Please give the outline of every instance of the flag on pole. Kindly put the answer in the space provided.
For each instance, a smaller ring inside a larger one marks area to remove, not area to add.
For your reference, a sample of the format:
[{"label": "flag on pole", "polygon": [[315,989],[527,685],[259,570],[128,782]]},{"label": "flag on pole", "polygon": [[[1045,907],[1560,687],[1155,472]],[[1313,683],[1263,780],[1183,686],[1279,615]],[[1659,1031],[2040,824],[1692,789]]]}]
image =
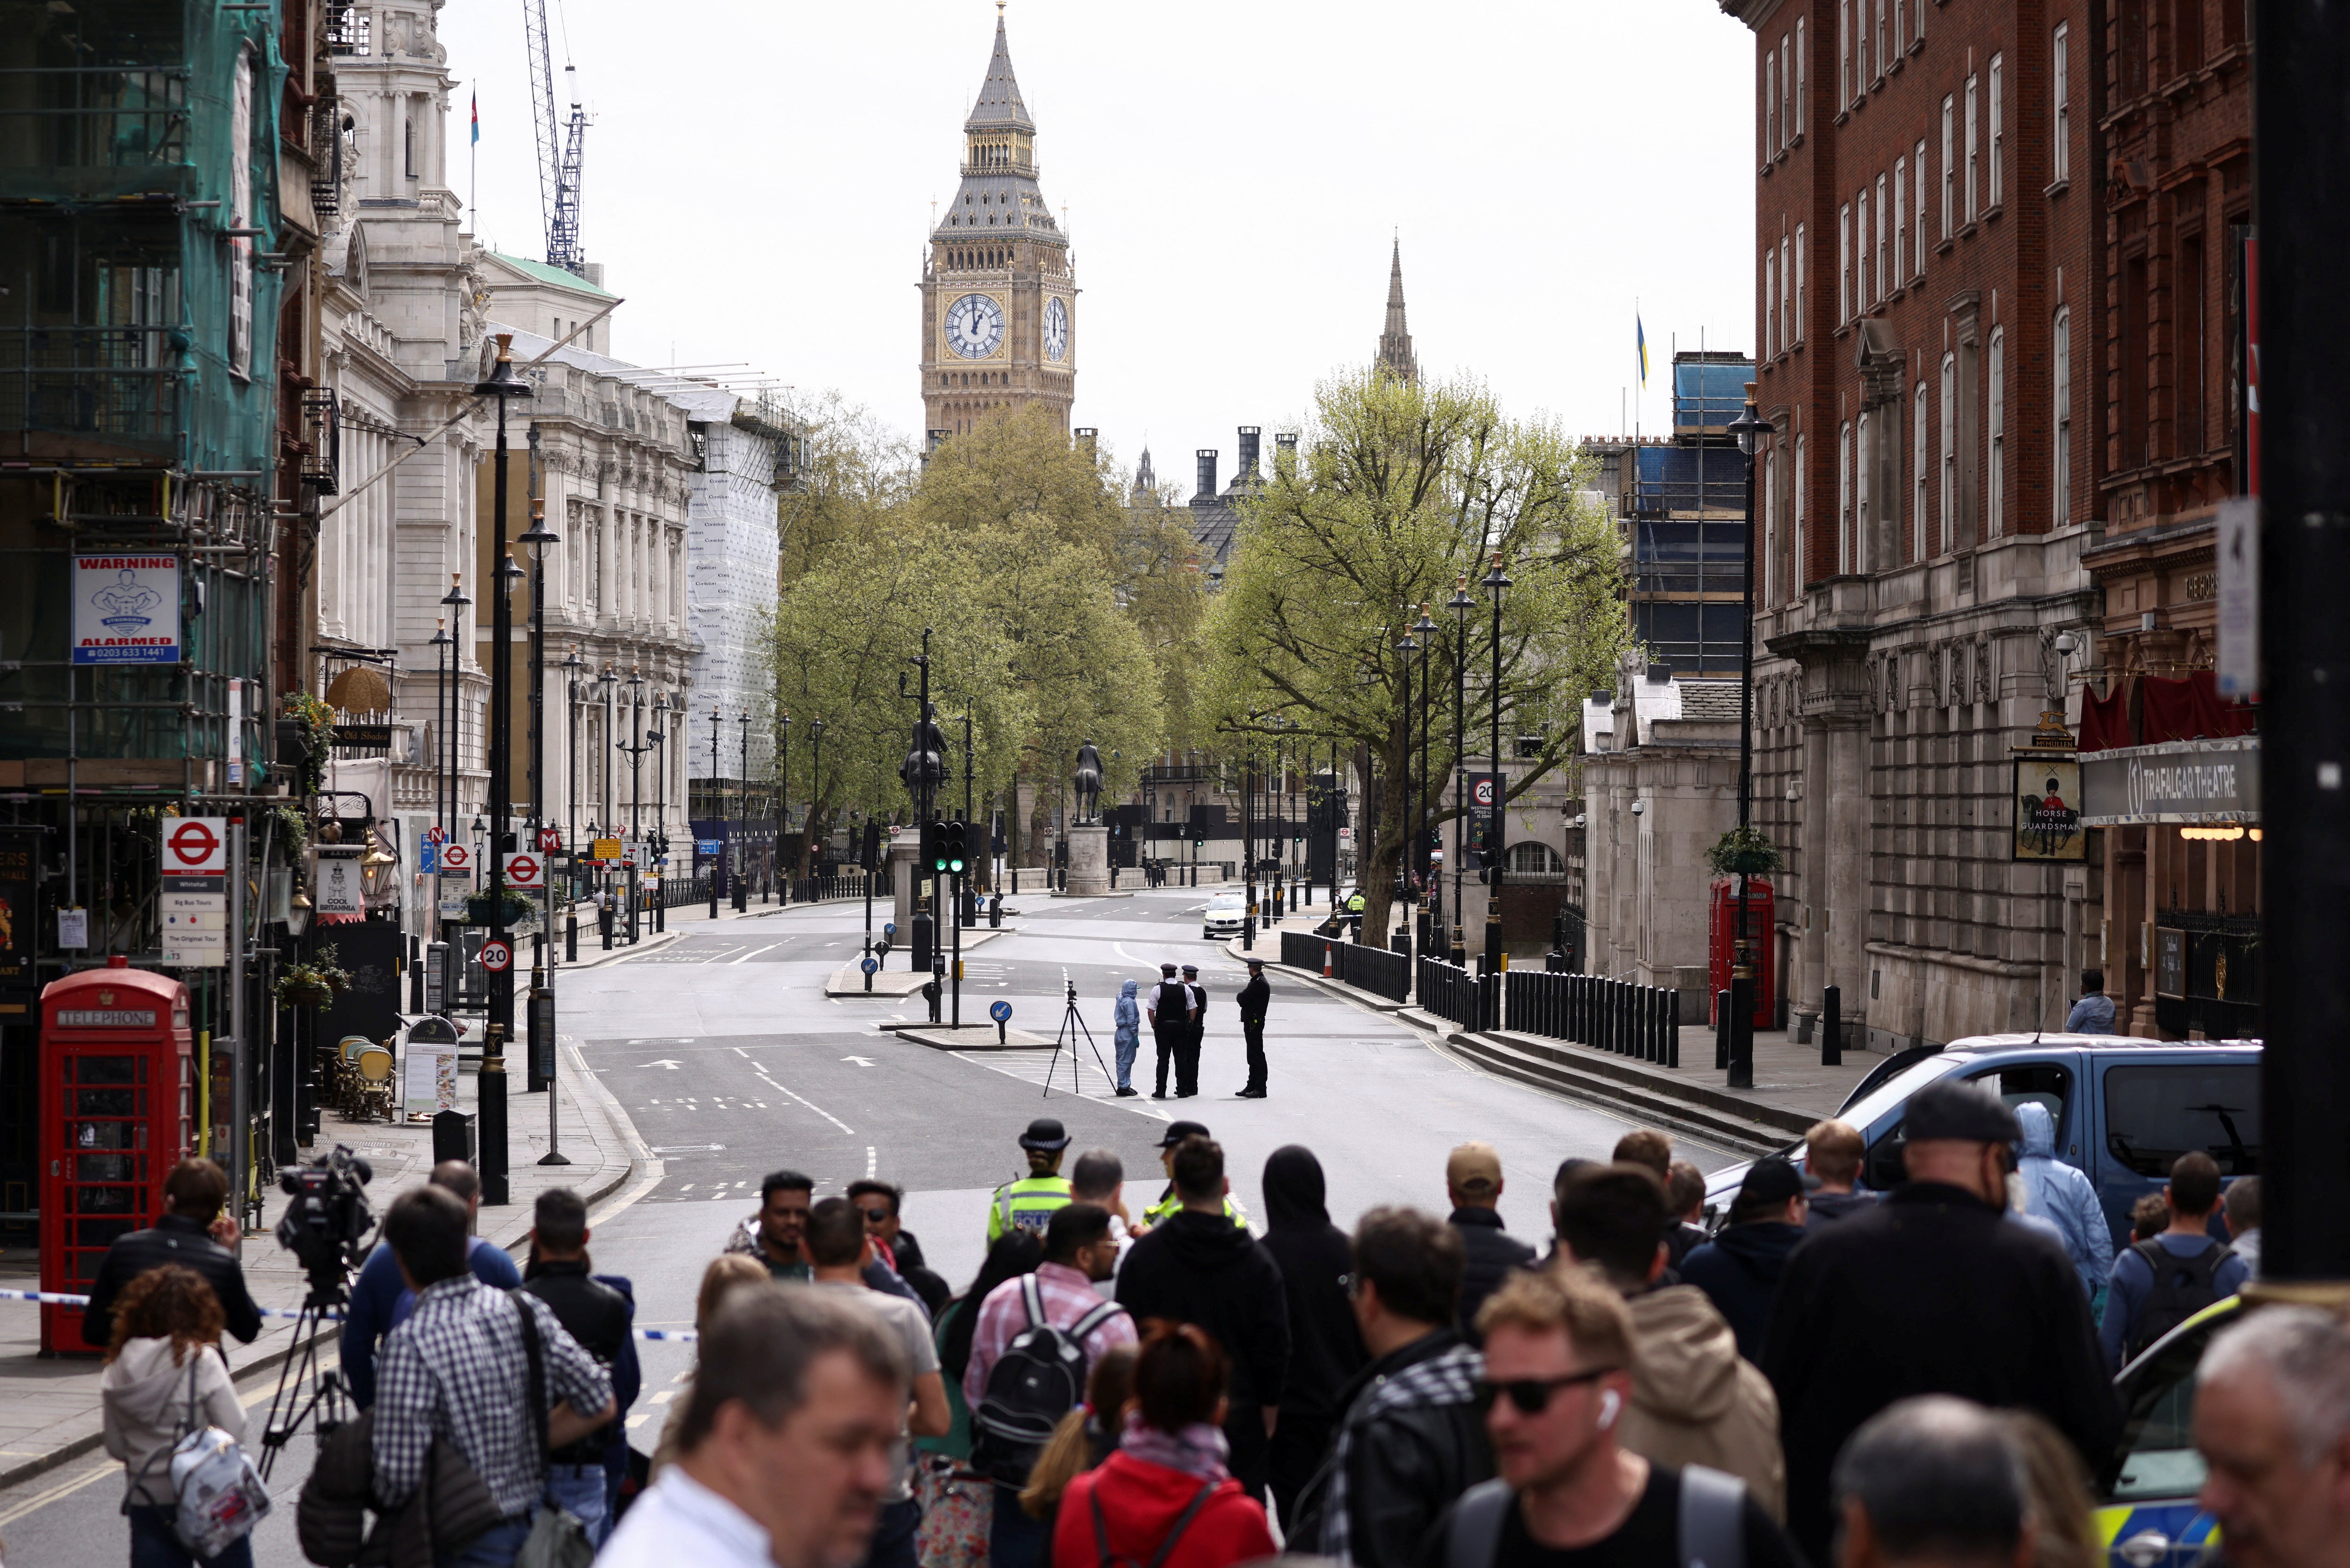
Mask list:
[{"label": "flag on pole", "polygon": [[471,144],[477,146],[480,139],[480,125],[478,103],[478,89],[473,93],[471,118]]},{"label": "flag on pole", "polygon": [[[1645,389],[1648,374],[1648,359],[1646,343],[1644,324],[1636,311],[1636,329],[1640,386]],[[478,127],[476,127],[476,139],[478,139]]]}]

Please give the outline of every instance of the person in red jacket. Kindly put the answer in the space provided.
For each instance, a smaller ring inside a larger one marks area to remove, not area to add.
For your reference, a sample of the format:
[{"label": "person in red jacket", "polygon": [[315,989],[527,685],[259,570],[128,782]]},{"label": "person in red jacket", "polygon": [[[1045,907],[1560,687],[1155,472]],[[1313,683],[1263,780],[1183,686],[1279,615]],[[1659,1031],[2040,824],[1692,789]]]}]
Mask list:
[{"label": "person in red jacket", "polygon": [[1160,1568],[1217,1568],[1276,1553],[1264,1511],[1228,1472],[1223,1431],[1227,1360],[1215,1340],[1197,1325],[1159,1320],[1149,1324],[1136,1361],[1120,1446],[1101,1467],[1075,1478],[1063,1498],[1053,1539],[1053,1568],[1126,1568],[1152,1562],[1167,1548]]}]

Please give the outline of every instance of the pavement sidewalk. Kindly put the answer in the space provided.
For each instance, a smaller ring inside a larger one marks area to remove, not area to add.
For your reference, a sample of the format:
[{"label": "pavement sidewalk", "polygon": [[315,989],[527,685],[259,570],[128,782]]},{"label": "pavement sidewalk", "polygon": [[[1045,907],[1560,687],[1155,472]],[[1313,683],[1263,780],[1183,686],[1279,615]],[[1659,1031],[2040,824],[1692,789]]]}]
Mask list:
[{"label": "pavement sidewalk", "polygon": [[1410,1003],[1401,1003],[1306,970],[1281,965],[1278,942],[1243,956],[1236,938],[1227,948],[1234,957],[1263,957],[1268,968],[1399,1020],[1428,1034],[1437,1046],[1478,1069],[1602,1106],[1752,1157],[1779,1150],[1796,1141],[1814,1122],[1835,1116],[1856,1087],[1886,1056],[1847,1050],[1840,1065],[1822,1065],[1817,1044],[1795,1044],[1785,1031],[1757,1032],[1754,1043],[1754,1085],[1742,1091],[1727,1088],[1724,1071],[1714,1066],[1714,1032],[1703,1024],[1681,1028],[1679,1066],[1669,1067],[1527,1033],[1507,1030],[1469,1031]]},{"label": "pavement sidewalk", "polygon": [[[509,1203],[480,1210],[479,1231],[494,1243],[519,1253],[525,1248],[537,1194],[556,1185],[576,1188],[591,1205],[623,1188],[651,1159],[627,1117],[567,1044],[558,1060],[558,1147],[572,1164],[544,1167],[537,1162],[550,1148],[546,1096],[524,1093],[519,1072],[509,1077]],[[41,1356],[37,1305],[0,1301],[0,1490],[96,1450],[102,1438],[99,1387],[102,1368],[97,1355]],[[322,1112],[319,1140],[302,1151],[306,1161],[347,1144],[373,1168],[367,1197],[379,1216],[399,1192],[424,1179],[433,1160],[430,1125],[349,1120],[329,1108]],[[262,1308],[296,1309],[305,1296],[305,1278],[294,1259],[266,1229],[248,1231],[240,1251],[249,1290]],[[250,1347],[226,1344],[234,1374],[249,1391],[255,1377],[271,1377],[299,1347],[293,1318],[267,1317],[263,1333]],[[26,1290],[37,1289],[37,1251],[30,1247],[0,1251],[0,1285]],[[476,1109],[479,1080],[469,1065],[460,1081],[460,1108]],[[274,1189],[265,1194],[264,1224],[274,1228],[287,1199]],[[335,1364],[332,1335],[318,1346],[322,1365]]]}]

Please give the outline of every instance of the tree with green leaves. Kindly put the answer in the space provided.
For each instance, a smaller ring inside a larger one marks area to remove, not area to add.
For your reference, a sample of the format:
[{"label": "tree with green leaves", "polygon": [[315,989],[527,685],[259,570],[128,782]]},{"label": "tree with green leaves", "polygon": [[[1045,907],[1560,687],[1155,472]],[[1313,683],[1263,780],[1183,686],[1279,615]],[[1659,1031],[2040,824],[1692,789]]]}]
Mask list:
[{"label": "tree with green leaves", "polygon": [[[1430,728],[1430,777],[1443,781],[1457,765],[1450,720],[1460,628],[1447,601],[1467,592],[1468,751],[1482,755],[1495,701],[1505,736],[1536,736],[1534,753],[1508,763],[1512,798],[1569,762],[1575,746],[1579,692],[1606,681],[1630,639],[1615,530],[1590,486],[1587,461],[1553,422],[1511,418],[1481,383],[1461,379],[1409,384],[1377,368],[1337,374],[1320,384],[1297,453],[1246,500],[1224,588],[1209,612],[1201,706],[1230,751],[1257,745],[1283,728],[1361,756],[1383,781],[1379,815],[1358,848],[1367,933],[1386,932],[1403,851],[1411,836],[1402,780],[1417,774],[1420,691],[1405,706],[1407,661],[1417,687],[1420,656],[1398,648],[1424,605],[1440,626],[1425,660],[1440,704]],[[1479,583],[1497,552],[1513,584],[1503,600],[1499,692],[1492,680],[1491,607]],[[1429,807],[1428,822],[1459,815],[1456,804]]]}]

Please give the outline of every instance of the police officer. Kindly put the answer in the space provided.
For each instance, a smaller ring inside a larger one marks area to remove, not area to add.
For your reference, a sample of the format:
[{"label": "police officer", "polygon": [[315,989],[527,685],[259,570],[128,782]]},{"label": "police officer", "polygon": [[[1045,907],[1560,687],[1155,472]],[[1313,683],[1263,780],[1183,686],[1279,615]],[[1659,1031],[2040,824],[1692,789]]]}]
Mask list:
[{"label": "police officer", "polygon": [[1203,1040],[1206,996],[1205,988],[1198,983],[1198,967],[1187,964],[1182,967],[1182,988],[1189,997],[1191,1009],[1190,1025],[1177,1054],[1177,1097],[1192,1097],[1199,1093],[1198,1074]]},{"label": "police officer", "polygon": [[[1174,1149],[1190,1137],[1210,1137],[1209,1130],[1203,1124],[1189,1120],[1177,1120],[1170,1123],[1159,1147],[1161,1162],[1169,1176],[1169,1182],[1158,1199],[1145,1210],[1138,1232],[1158,1224],[1181,1210],[1182,1203],[1172,1184],[1172,1166]],[[1244,1211],[1228,1192],[1224,1199],[1224,1211],[1237,1226],[1246,1230],[1247,1220]]]},{"label": "police officer", "polygon": [[[1170,1061],[1181,1057],[1189,1034],[1193,1003],[1190,991],[1176,979],[1177,966],[1170,962],[1161,964],[1161,978],[1146,1003],[1146,1015],[1153,1032],[1157,1062],[1154,1099],[1166,1099]],[[1180,1088],[1182,1075],[1179,1066],[1178,1085]]]},{"label": "police officer", "polygon": [[1248,1072],[1247,1084],[1236,1097],[1263,1098],[1267,1095],[1268,1066],[1264,1054],[1263,1033],[1270,998],[1270,986],[1263,975],[1263,960],[1252,958],[1245,961],[1250,978],[1236,998],[1244,1034]]},{"label": "police officer", "polygon": [[1350,927],[1351,940],[1357,942],[1361,940],[1362,926],[1366,907],[1366,900],[1363,893],[1358,889],[1348,898],[1346,907]]},{"label": "police officer", "polygon": [[1070,1181],[1057,1173],[1070,1137],[1059,1119],[1042,1117],[1033,1120],[1017,1142],[1026,1154],[1030,1174],[999,1187],[993,1195],[986,1239],[990,1247],[1011,1230],[1032,1231],[1041,1238],[1053,1212],[1073,1201]]}]

